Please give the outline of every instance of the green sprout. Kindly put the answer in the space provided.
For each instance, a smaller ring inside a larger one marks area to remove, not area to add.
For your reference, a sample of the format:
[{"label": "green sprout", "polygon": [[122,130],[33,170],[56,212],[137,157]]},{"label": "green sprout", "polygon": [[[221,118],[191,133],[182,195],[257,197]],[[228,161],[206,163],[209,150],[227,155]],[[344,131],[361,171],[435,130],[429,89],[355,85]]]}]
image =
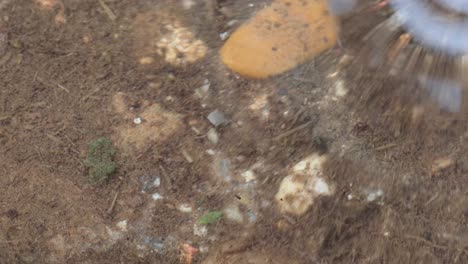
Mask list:
[{"label": "green sprout", "polygon": [[116,153],[116,151],[112,144],[111,140],[105,137],[102,137],[90,143],[87,155],[84,161],[85,166],[88,167],[89,177],[90,182],[95,185],[100,185],[106,182],[109,178],[116,170],[116,165],[113,161],[113,158]]}]

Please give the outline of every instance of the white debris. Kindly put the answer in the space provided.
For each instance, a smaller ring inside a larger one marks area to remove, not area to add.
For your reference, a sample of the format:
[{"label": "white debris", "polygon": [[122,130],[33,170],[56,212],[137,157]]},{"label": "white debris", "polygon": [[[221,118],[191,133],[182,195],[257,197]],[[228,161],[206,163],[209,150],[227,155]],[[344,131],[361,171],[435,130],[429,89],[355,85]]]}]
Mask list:
[{"label": "white debris", "polygon": [[244,171],[241,175],[245,180],[245,182],[249,182],[254,181],[256,180],[256,176],[254,172],[251,170],[246,170],[248,171]]},{"label": "white debris", "polygon": [[228,21],[226,25],[229,27],[231,27],[235,25],[238,21],[239,20],[234,20],[236,19]]},{"label": "white debris", "polygon": [[142,119],[140,117],[136,117],[135,119],[134,117],[133,123],[137,125],[141,124],[142,123]]},{"label": "white debris", "polygon": [[123,234],[121,232],[112,230],[112,229],[107,226],[106,225],[105,229],[109,240],[112,241],[112,244],[116,242],[122,238],[123,236]]},{"label": "white debris", "polygon": [[211,143],[216,144],[219,142],[219,138],[218,134],[214,128],[212,128],[208,131],[207,136],[208,139]]},{"label": "white debris", "polygon": [[297,174],[304,173],[308,175],[316,175],[321,174],[322,167],[323,163],[327,160],[326,156],[322,156],[315,154],[314,154],[310,156],[297,163],[293,168],[293,172]]},{"label": "white debris", "polygon": [[380,188],[379,190],[372,191],[368,193],[367,198],[367,200],[368,202],[372,202],[376,200],[382,196],[383,196],[384,193],[383,192]]},{"label": "white debris", "polygon": [[192,8],[195,4],[193,0],[182,0],[182,5],[184,9],[188,10]]},{"label": "white debris", "polygon": [[209,251],[209,247],[204,245],[203,246],[199,246],[199,249],[200,253],[207,253]]},{"label": "white debris", "polygon": [[126,232],[127,230],[127,220],[121,220],[123,221],[119,221],[116,225],[116,227],[120,229],[122,232]]},{"label": "white debris", "polygon": [[329,194],[331,193],[330,189],[328,185],[323,179],[319,178],[318,178],[315,183],[314,187],[314,191],[318,194],[330,195]]},{"label": "white debris", "polygon": [[337,71],[334,72],[328,75],[329,78],[334,78],[338,76],[339,72]]},{"label": "white debris", "polygon": [[192,211],[192,207],[187,204],[182,204],[178,206],[178,210],[184,213],[191,213]]},{"label": "white debris", "polygon": [[353,195],[352,194],[348,194],[347,198],[348,200],[352,200],[353,199]]},{"label": "white debris", "polygon": [[157,188],[160,187],[161,183],[161,181],[160,177],[156,177],[154,181],[153,182],[153,186]]},{"label": "white debris", "polygon": [[210,149],[206,150],[206,153],[211,156],[214,156],[216,154],[214,150]]},{"label": "white debris", "polygon": [[224,32],[219,34],[220,39],[224,41],[225,40],[229,37],[230,33],[228,32]]},{"label": "white debris", "polygon": [[193,231],[193,232],[195,236],[204,237],[208,234],[208,229],[206,225],[204,225],[194,224]]},{"label": "white debris", "polygon": [[384,232],[383,236],[384,235],[386,237],[390,236],[390,233],[388,232]]},{"label": "white debris", "polygon": [[[175,66],[185,65],[189,63],[193,63],[205,56],[208,50],[206,44],[201,40],[195,38],[195,34],[187,27],[182,26],[183,23],[179,21],[172,21],[172,23],[164,25],[164,29],[167,33],[160,38],[156,45],[158,49],[157,53],[163,57],[164,57],[165,61]],[[189,2],[187,2],[186,7],[190,6]]]},{"label": "white debris", "polygon": [[315,198],[321,195],[331,195],[333,192],[332,187],[321,177],[323,173],[323,164],[326,160],[326,156],[322,156],[314,154],[297,163],[293,168],[293,174],[286,176],[281,183],[275,198],[279,207],[282,212],[289,213],[297,215],[301,215],[305,213],[313,203]]},{"label": "white debris", "polygon": [[346,96],[348,91],[347,90],[344,85],[344,81],[342,80],[337,80],[335,86],[335,96],[338,97],[342,97]]},{"label": "white debris", "polygon": [[224,215],[226,218],[227,219],[237,223],[243,223],[244,219],[244,218],[241,212],[238,207],[239,206],[233,205],[230,206],[224,209]]},{"label": "white debris", "polygon": [[157,193],[155,193],[151,196],[153,200],[161,200],[163,197],[162,198],[161,194]]},{"label": "white debris", "polygon": [[275,197],[279,206],[281,211],[298,215],[304,214],[313,203],[313,194],[307,190],[305,185],[305,181],[293,175],[289,175],[284,178],[280,185],[279,191],[277,193]]}]

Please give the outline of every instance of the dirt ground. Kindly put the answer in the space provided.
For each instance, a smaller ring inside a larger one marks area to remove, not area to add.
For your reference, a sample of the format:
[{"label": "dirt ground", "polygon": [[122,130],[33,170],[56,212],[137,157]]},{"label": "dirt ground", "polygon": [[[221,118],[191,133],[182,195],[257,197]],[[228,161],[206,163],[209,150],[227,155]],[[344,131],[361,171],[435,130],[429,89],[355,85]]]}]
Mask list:
[{"label": "dirt ground", "polygon": [[[261,81],[242,79],[224,67],[219,57],[223,33],[232,31],[268,1],[258,0],[189,1],[159,0],[122,1],[112,0],[0,0],[0,263],[207,263],[468,263],[468,204],[467,189],[468,157],[466,107],[456,114],[443,112],[419,90],[405,85],[396,77],[371,70],[353,59],[349,63],[347,50],[337,47],[313,61],[280,76]],[[284,204],[290,202],[278,198],[286,176],[296,174],[297,165],[312,155],[323,157],[324,165],[315,171],[327,185],[326,191],[309,201],[292,197],[293,209]],[[117,171],[106,184],[98,187],[89,183],[84,163],[89,143],[102,136],[112,139],[117,150]],[[223,211],[222,217],[209,225],[200,224],[200,220],[207,212]],[[223,123],[215,127],[207,117],[216,110],[224,114]],[[299,208],[305,208],[303,213],[290,213]]]}]

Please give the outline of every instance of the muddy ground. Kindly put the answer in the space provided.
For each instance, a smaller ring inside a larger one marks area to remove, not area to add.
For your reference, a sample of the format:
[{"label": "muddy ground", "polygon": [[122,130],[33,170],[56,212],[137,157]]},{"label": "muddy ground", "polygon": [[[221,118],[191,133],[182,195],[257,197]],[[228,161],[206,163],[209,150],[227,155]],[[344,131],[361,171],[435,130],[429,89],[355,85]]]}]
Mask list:
[{"label": "muddy ground", "polygon": [[[1,0],[0,8],[0,263],[357,263],[468,263],[467,130],[465,109],[456,114],[445,113],[420,91],[403,84],[397,77],[371,70],[356,61],[347,59],[347,50],[338,47],[288,73],[262,81],[247,80],[235,75],[222,65],[218,53],[223,41],[219,34],[232,31],[268,1],[217,1],[189,1],[157,0],[125,1],[65,0],[61,1]],[[327,157],[319,173],[330,187],[327,195],[317,195],[303,215],[285,212],[276,196],[281,183],[299,161],[313,154]],[[118,169],[106,184],[98,187],[89,183],[84,162],[90,141],[103,136],[111,138],[117,150],[116,162]],[[199,218],[212,211],[224,211],[223,216],[207,226],[200,224]],[[225,113],[225,121],[216,128],[206,117],[215,110]],[[184,51],[174,50],[174,45],[182,46]]]}]

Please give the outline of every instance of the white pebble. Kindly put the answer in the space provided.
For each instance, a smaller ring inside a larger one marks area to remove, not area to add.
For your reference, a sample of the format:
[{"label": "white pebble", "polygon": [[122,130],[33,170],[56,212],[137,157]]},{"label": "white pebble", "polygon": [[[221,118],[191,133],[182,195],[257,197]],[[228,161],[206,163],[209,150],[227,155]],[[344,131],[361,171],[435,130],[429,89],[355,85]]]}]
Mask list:
[{"label": "white pebble", "polygon": [[348,200],[352,200],[353,199],[353,195],[351,194],[350,193],[347,197]]},{"label": "white pebble", "polygon": [[220,39],[224,41],[225,40],[229,37],[229,32],[224,32],[219,34]]},{"label": "white pebble", "polygon": [[327,195],[331,193],[330,189],[328,185],[323,179],[319,178],[318,178],[315,183],[314,187],[314,191],[318,194],[323,194]]},{"label": "white pebble", "polygon": [[380,190],[369,192],[367,196],[367,200],[368,202],[372,202],[381,197],[382,195],[383,197],[383,191],[379,189]]},{"label": "white pebble", "polygon": [[236,20],[230,20],[229,23],[228,21],[226,25],[229,27],[231,27],[235,25],[238,21]]},{"label": "white pebble", "polygon": [[153,182],[153,186],[157,188],[158,186],[159,188],[161,184],[161,180],[158,176]]},{"label": "white pebble", "polygon": [[191,213],[192,211],[192,207],[186,204],[181,204],[180,206],[179,204],[178,210],[184,213]]},{"label": "white pebble", "polygon": [[201,225],[195,224],[193,230],[194,235],[196,236],[203,237],[207,235],[208,233],[208,231],[207,226],[203,225]]},{"label": "white pebble", "polygon": [[211,156],[214,156],[215,155],[215,151],[211,149],[207,149],[209,150],[206,150],[206,153]]},{"label": "white pebble", "polygon": [[246,171],[241,174],[242,176],[245,180],[245,182],[250,182],[256,180],[256,176],[254,172],[252,170],[248,170]]},{"label": "white pebble", "polygon": [[161,200],[163,198],[159,193],[155,193],[152,195],[152,199],[155,200]]},{"label": "white pebble", "polygon": [[127,220],[123,220],[121,221],[116,224],[117,228],[119,228],[121,231],[126,232],[127,230]]},{"label": "white pebble", "polygon": [[214,128],[212,128],[208,131],[207,136],[208,139],[211,143],[216,144],[217,144],[219,140],[219,138],[218,134]]},{"label": "white pebble", "polygon": [[182,4],[183,8],[187,10],[192,8],[195,4],[193,0],[182,0]]},{"label": "white pebble", "polygon": [[134,121],[134,124],[138,125],[142,123],[142,119],[139,117],[135,118],[134,117],[133,123]]},{"label": "white pebble", "polygon": [[207,246],[200,246],[199,249],[200,253],[207,253],[209,251],[209,247]]}]

